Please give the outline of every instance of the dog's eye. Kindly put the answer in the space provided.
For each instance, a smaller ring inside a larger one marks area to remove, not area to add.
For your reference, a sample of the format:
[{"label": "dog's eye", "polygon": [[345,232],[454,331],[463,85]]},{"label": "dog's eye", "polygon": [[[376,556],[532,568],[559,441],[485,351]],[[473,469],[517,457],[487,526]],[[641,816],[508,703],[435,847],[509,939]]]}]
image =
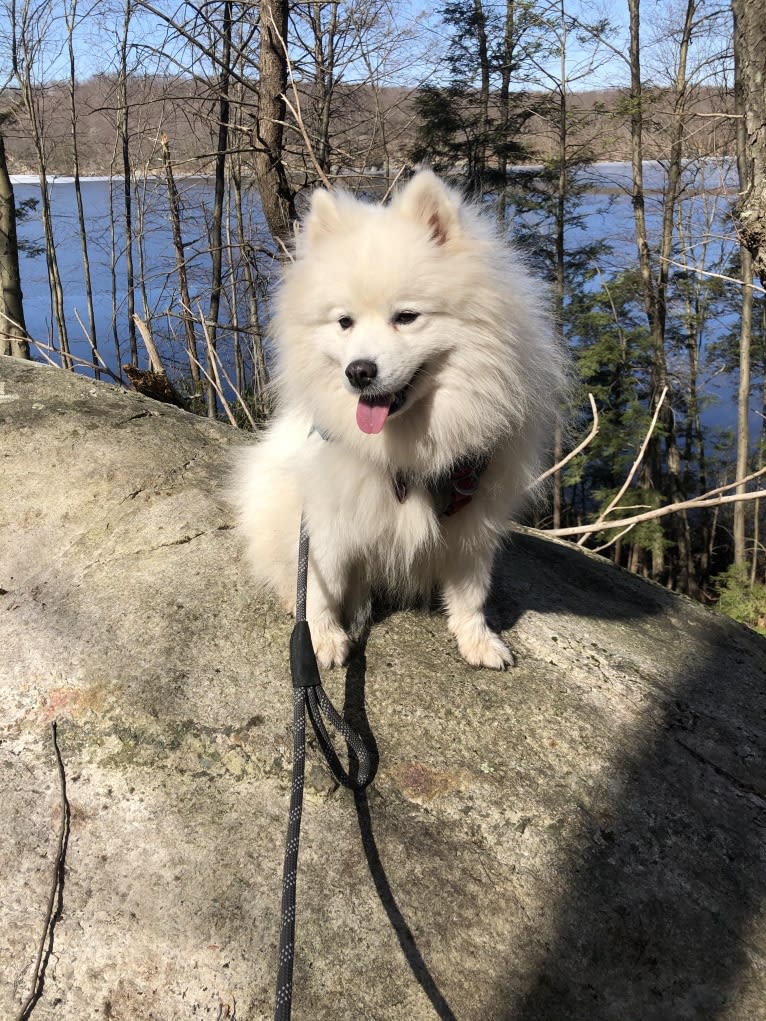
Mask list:
[{"label": "dog's eye", "polygon": [[398,313],[393,317],[393,324],[399,326],[403,326],[411,324],[419,317],[419,313],[405,310]]},{"label": "dog's eye", "polygon": [[353,319],[349,316],[343,316],[339,318],[338,323],[342,330],[346,331],[351,328],[354,324]]}]

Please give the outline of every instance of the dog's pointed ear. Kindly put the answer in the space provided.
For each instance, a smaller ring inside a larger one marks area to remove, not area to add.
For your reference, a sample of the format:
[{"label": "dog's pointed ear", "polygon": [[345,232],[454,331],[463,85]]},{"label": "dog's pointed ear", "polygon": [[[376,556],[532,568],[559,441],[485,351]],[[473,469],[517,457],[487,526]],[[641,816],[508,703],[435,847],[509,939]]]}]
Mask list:
[{"label": "dog's pointed ear", "polygon": [[393,205],[410,218],[427,226],[433,240],[441,246],[460,234],[461,228],[459,212],[461,204],[459,196],[448,187],[431,170],[424,170],[417,173],[396,196]]},{"label": "dog's pointed ear", "polygon": [[324,189],[317,189],[312,194],[308,213],[304,221],[302,234],[305,243],[311,245],[319,241],[328,234],[332,234],[340,228],[341,220],[335,196],[330,192]]}]

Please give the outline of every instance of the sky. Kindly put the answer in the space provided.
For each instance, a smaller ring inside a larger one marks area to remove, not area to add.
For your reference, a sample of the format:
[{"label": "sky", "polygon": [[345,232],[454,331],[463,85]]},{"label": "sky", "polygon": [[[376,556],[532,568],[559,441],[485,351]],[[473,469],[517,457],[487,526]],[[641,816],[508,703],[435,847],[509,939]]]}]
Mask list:
[{"label": "sky", "polygon": [[[386,72],[382,83],[414,86],[424,80],[437,81],[445,66],[437,57],[445,52],[451,30],[434,13],[435,7],[425,8],[419,0],[373,0],[390,12],[399,34],[381,35],[373,41],[373,57]],[[122,20],[118,8],[110,19],[100,14],[109,7],[98,0],[63,0],[46,0],[35,8],[47,12],[48,40],[37,76],[45,80],[68,75],[64,10],[74,2],[78,4],[75,43],[77,74],[80,79],[115,69]],[[627,52],[628,26],[628,0],[608,4],[603,0],[566,0],[566,13],[590,24],[606,16],[613,28],[608,42],[595,49],[570,33],[567,40],[567,70],[570,88],[575,90],[624,86],[628,83]],[[666,23],[679,9],[680,0],[642,0],[642,41],[645,47],[645,77],[656,77],[657,68],[673,63],[675,43]],[[131,35],[131,56],[139,63],[154,64],[161,73],[173,74],[186,62],[177,44],[174,52],[179,59],[157,59],[156,54],[167,47],[167,29],[157,17],[139,9]],[[542,60],[539,85],[544,86],[548,75],[558,78],[560,61],[554,57]],[[182,9],[182,0],[154,0],[168,14]],[[358,62],[349,68],[350,78],[364,77],[363,65]],[[0,10],[0,38],[9,31]],[[727,30],[725,26],[715,45],[723,46]],[[501,0],[485,0],[487,11]],[[371,0],[350,0],[361,4]]]},{"label": "sky", "polygon": [[[439,72],[439,55],[445,51],[450,31],[433,11],[439,6],[425,7],[420,0],[389,0],[385,5],[401,34],[394,46],[381,38],[373,54],[377,56],[387,44],[385,62],[388,84],[414,86]],[[113,6],[93,0],[74,0],[77,6],[75,46],[78,79],[85,79],[114,68],[123,15]],[[624,62],[616,53],[625,52],[621,40],[626,34],[627,5],[626,0],[609,6],[609,17],[616,24],[615,53],[604,47],[599,59],[585,79],[578,75],[590,57],[574,37],[568,39],[569,62],[574,88],[600,88],[625,81]],[[40,80],[47,81],[68,76],[68,61],[64,12],[71,7],[72,0],[50,0],[33,6],[37,11],[46,12],[47,40],[36,76]],[[134,57],[152,62],[152,55],[166,44],[166,31],[159,19],[143,10],[135,16],[131,50]],[[566,11],[588,20],[604,14],[599,8],[600,0],[570,0]],[[182,8],[181,0],[155,0],[158,6],[170,13]],[[7,6],[0,13],[0,38],[10,36],[7,20]],[[172,59],[164,64],[166,74],[174,74],[178,66]],[[558,60],[545,64],[545,69],[558,73]],[[497,0],[484,0],[487,9],[497,5]],[[100,12],[110,7],[114,13],[109,17],[103,16]],[[362,77],[361,69],[355,66],[353,77]],[[643,0],[649,7],[656,6],[656,0]],[[9,68],[0,64],[0,69],[8,76]]]}]

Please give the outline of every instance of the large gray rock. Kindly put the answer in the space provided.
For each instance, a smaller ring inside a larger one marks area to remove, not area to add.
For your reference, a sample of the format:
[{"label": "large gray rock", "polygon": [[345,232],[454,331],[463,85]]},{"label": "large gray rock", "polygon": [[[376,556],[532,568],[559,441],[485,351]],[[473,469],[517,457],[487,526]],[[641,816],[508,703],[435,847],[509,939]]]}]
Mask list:
[{"label": "large gray rock", "polygon": [[[521,532],[500,563],[493,613],[509,634],[520,665],[503,676],[462,663],[439,618],[397,612],[378,622],[349,670],[328,675],[326,687],[371,739],[380,762],[365,798],[334,789],[316,748],[310,749],[300,868],[294,1018],[342,1021],[534,1021],[748,1021],[766,1018],[765,697],[766,643],[750,631],[561,543]],[[256,599],[245,575],[231,516],[218,495],[234,431],[115,388],[4,357],[0,373],[0,1017],[15,1018],[29,993],[52,888],[62,805],[50,723],[56,721],[71,816],[62,898],[35,1019],[266,1019],[272,1015],[283,845],[290,782],[291,700],[286,651],[291,624],[273,604]]]}]

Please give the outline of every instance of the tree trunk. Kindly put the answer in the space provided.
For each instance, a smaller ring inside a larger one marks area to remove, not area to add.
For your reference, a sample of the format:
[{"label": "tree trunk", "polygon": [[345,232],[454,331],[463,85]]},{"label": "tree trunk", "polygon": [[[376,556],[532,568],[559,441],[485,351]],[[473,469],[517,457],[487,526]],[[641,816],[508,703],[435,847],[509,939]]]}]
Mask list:
[{"label": "tree trunk", "polygon": [[[567,164],[567,140],[568,117],[567,94],[567,39],[564,0],[561,0],[559,11],[560,19],[560,66],[558,88],[558,151],[557,155],[558,169],[555,214],[555,241],[554,245],[555,273],[554,295],[557,329],[561,335],[561,343],[564,344],[563,330],[566,274],[565,260],[566,256],[565,218],[568,183]],[[556,471],[553,477],[553,528],[561,527],[561,471]],[[554,441],[554,464],[562,457],[562,429],[557,425]]]},{"label": "tree trunk", "polygon": [[[743,478],[748,474],[749,452],[750,352],[753,309],[753,258],[748,248],[741,246],[742,304],[740,324],[739,372],[737,415],[737,435],[735,479]],[[734,503],[733,518],[734,563],[743,566],[747,563],[746,538],[746,522],[748,507],[747,502]],[[748,487],[744,484],[736,488],[735,492],[739,495],[744,495]]]},{"label": "tree trunk", "polygon": [[746,189],[738,210],[739,228],[742,242],[752,252],[755,270],[766,287],[766,73],[766,0],[731,0],[734,20],[735,87],[744,123],[746,157],[748,168]]},{"label": "tree trunk", "polygon": [[68,53],[69,61],[69,76],[68,89],[69,93],[74,187],[75,191],[85,287],[88,318],[88,338],[92,351],[92,360],[95,378],[100,378],[101,372],[97,344],[97,335],[85,218],[80,175],[77,120],[76,91],[76,73],[74,39],[74,29],[76,21],[77,7],[76,0],[72,0],[70,9],[66,12]]},{"label": "tree trunk", "polygon": [[[668,177],[664,199],[660,248],[660,264],[655,275],[652,265],[645,214],[643,175],[643,132],[644,100],[641,76],[641,65],[639,0],[629,0],[630,24],[631,121],[631,155],[633,186],[632,196],[642,288],[652,347],[652,398],[655,402],[669,382],[665,344],[665,326],[669,270],[668,259],[672,250],[674,210],[679,190],[684,131],[683,117],[686,98],[686,57],[694,19],[696,0],[687,1],[675,86],[676,96],[671,132]],[[688,593],[696,586],[692,568],[691,539],[688,520],[684,512],[674,516],[671,525],[677,553],[675,568],[665,579],[666,562],[659,546],[652,551],[653,577]],[[669,394],[661,410],[659,421],[664,435],[670,500],[679,503],[684,497],[680,475],[681,467]],[[644,482],[661,492],[663,471],[660,437],[656,437],[649,444]]]},{"label": "tree trunk", "polygon": [[[268,375],[259,320],[258,303],[259,286],[257,278],[257,267],[252,245],[245,228],[242,195],[241,159],[237,153],[232,169],[232,182],[235,198],[234,207],[239,248],[242,253],[242,262],[249,312],[249,329],[251,337],[253,406],[257,419],[264,420],[267,416],[267,405],[266,390],[268,383]],[[238,366],[238,389],[241,394],[245,394],[244,372],[240,378]],[[238,340],[237,349],[239,353],[241,345]]]},{"label": "tree trunk", "polygon": [[41,196],[40,214],[45,236],[45,252],[51,300],[51,310],[58,332],[62,368],[73,369],[73,363],[70,355],[63,300],[63,291],[59,271],[53,231],[43,130],[38,102],[44,102],[44,93],[36,92],[32,80],[33,69],[43,46],[45,28],[37,16],[38,12],[25,5],[18,12],[14,3],[11,9],[11,63],[28,120],[37,162]]},{"label": "tree trunk", "polygon": [[473,180],[469,183],[479,198],[486,187],[486,177],[489,142],[490,65],[486,22],[486,15],[482,5],[482,0],[473,0],[476,37],[478,48],[479,74],[480,78],[479,103],[478,144],[474,154],[473,169]]},{"label": "tree trunk", "polygon": [[181,229],[180,204],[178,192],[174,177],[167,135],[163,132],[160,137],[160,143],[166,179],[171,226],[179,284],[179,292],[181,300],[181,313],[186,343],[187,354],[195,397],[200,397],[202,393],[199,358],[189,291],[185,255],[185,249]]},{"label": "tree trunk", "polygon": [[[631,198],[635,225],[639,267],[645,311],[647,316],[649,329],[656,355],[658,343],[662,344],[662,336],[659,328],[659,315],[653,278],[646,220],[643,175],[643,95],[640,59],[640,0],[629,0],[630,28],[629,56],[631,81],[630,94],[630,121],[632,188]],[[662,468],[659,453],[659,443],[650,443],[642,471],[642,483],[645,487],[658,488]],[[652,368],[653,399],[657,399],[665,381],[655,378],[664,363],[664,357],[658,364],[655,356]]]},{"label": "tree trunk", "polygon": [[45,239],[45,253],[53,315],[58,333],[60,358],[62,367],[69,370],[74,370],[74,363],[71,356],[65,312],[63,287],[59,268],[56,244],[54,234],[50,187],[48,180],[47,165],[41,137],[38,133],[38,126],[35,119],[33,126],[33,130],[38,160],[38,172],[41,196],[41,218]]},{"label": "tree trunk", "polygon": [[254,163],[264,217],[273,237],[286,242],[290,237],[293,223],[297,217],[293,193],[283,161],[283,126],[286,116],[285,91],[287,87],[287,65],[286,48],[289,0],[262,0],[260,26],[260,70],[258,111],[254,138],[255,152]]},{"label": "tree trunk", "polygon": [[331,3],[329,13],[329,22],[325,25],[322,19],[324,8],[322,4],[308,5],[308,18],[314,39],[313,93],[316,123],[315,128],[315,154],[318,165],[325,174],[329,173],[332,149],[330,136],[335,84],[335,47],[338,24],[338,3]]},{"label": "tree trunk", "polygon": [[130,353],[130,365],[138,367],[138,350],[135,320],[135,276],[133,254],[132,168],[129,147],[129,107],[127,91],[128,83],[128,74],[127,59],[129,26],[132,13],[132,4],[129,0],[125,9],[121,41],[118,98],[119,105],[118,118],[118,136],[122,162],[124,242],[126,277],[127,322]]},{"label": "tree trunk", "polygon": [[[214,178],[214,203],[210,234],[211,262],[211,296],[207,321],[207,339],[209,346],[208,359],[216,350],[223,277],[223,225],[230,110],[229,92],[231,75],[232,21],[232,0],[226,0],[223,7],[222,50],[219,66],[220,70],[218,81],[218,131]],[[216,395],[214,386],[208,386],[206,391],[208,417],[216,418]],[[208,367],[210,374],[214,378],[212,368]]]},{"label": "tree trunk", "polygon": [[12,355],[27,359],[31,358],[24,317],[22,292],[19,269],[15,198],[8,168],[3,136],[0,131],[0,345],[0,354]]},{"label": "tree trunk", "polygon": [[499,118],[499,129],[501,144],[498,160],[498,174],[500,178],[498,195],[497,220],[504,230],[507,213],[508,197],[507,193],[508,159],[507,146],[510,122],[510,88],[511,74],[514,62],[515,32],[515,0],[506,0],[503,39],[503,56],[500,87],[498,98]]},{"label": "tree trunk", "polygon": [[[742,291],[742,304],[740,320],[739,372],[737,416],[737,444],[735,478],[744,478],[748,473],[749,449],[749,414],[751,343],[753,312],[753,291],[754,255],[742,236],[740,248]],[[743,86],[743,69],[740,61],[741,47],[735,53],[735,97],[736,111],[740,116],[737,122],[737,159],[740,194],[748,195],[752,180],[752,160],[749,155],[747,120],[745,108],[746,96]],[[747,562],[746,539],[746,503],[734,503],[733,518],[734,564],[744,566]],[[745,494],[747,486],[743,485],[736,488],[737,494]]]}]

